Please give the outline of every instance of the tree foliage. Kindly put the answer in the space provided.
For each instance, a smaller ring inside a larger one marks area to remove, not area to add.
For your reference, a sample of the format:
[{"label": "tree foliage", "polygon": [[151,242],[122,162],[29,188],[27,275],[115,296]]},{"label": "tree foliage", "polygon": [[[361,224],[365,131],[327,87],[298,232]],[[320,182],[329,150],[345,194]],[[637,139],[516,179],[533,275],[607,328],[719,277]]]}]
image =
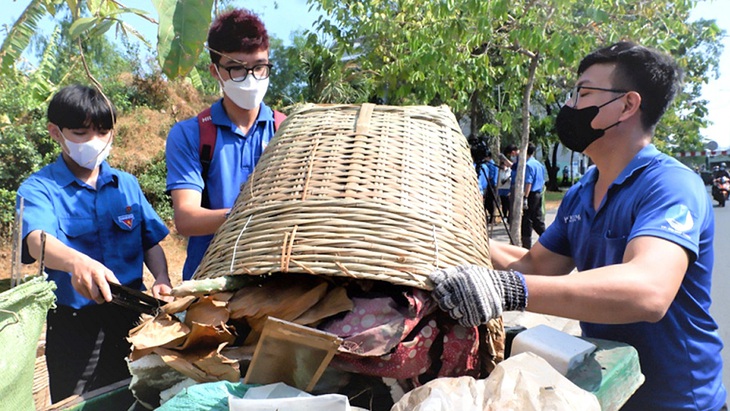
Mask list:
[{"label": "tree foliage", "polygon": [[[351,102],[374,101],[397,105],[416,104],[448,104],[459,118],[470,120],[470,137],[486,140],[494,150],[503,142],[517,142],[524,150],[529,140],[548,148],[557,140],[550,130],[566,91],[575,79],[575,68],[581,57],[596,48],[625,38],[672,54],[686,71],[685,88],[656,131],[655,144],[664,151],[697,149],[701,147],[700,129],[706,124],[707,104],[701,98],[701,88],[717,71],[723,33],[713,21],[688,22],[689,13],[696,0],[594,0],[588,3],[569,0],[373,0],[308,0],[320,13],[316,33],[303,33],[288,48],[273,40],[272,55],[278,79],[273,79],[270,97],[276,107],[302,101],[323,102]],[[111,29],[148,41],[119,17],[132,13],[158,24],[157,49],[160,79],[187,76],[199,89],[211,91],[217,87],[205,73],[207,66],[203,44],[212,13],[218,11],[218,1],[150,0],[159,15],[159,23],[143,11],[125,7],[119,0],[32,0],[0,46],[0,59],[3,76],[11,75],[43,17],[68,9],[70,21],[50,38],[35,78],[27,83],[37,98],[50,95],[53,88],[65,80],[54,67],[73,67],[80,62],[66,46],[76,43],[83,55],[105,50],[102,43],[92,43]],[[522,187],[523,170],[517,172],[517,186]],[[513,221],[518,221],[521,209],[517,209]],[[92,63],[88,74],[95,73]]]},{"label": "tree foliage", "polygon": [[[687,23],[694,0],[598,0],[590,2],[577,2],[569,0],[437,0],[426,2],[411,0],[366,0],[355,2],[340,0],[309,0],[323,15],[317,22],[319,30],[340,44],[348,45],[351,53],[359,55],[358,61],[364,72],[372,74],[374,90],[390,104],[448,104],[458,117],[468,117],[472,123],[471,129],[498,141],[505,136],[519,136],[521,156],[517,177],[517,205],[521,204],[526,145],[529,139],[546,146],[556,138],[551,135],[531,135],[530,116],[553,118],[567,90],[575,79],[574,71],[580,59],[595,48],[623,39],[632,40],[670,53],[688,70],[687,87],[657,133],[660,147],[667,147],[666,140],[671,138],[673,146],[691,145],[699,141],[699,129],[706,113],[705,102],[699,99],[698,86],[707,81],[708,71],[717,66],[720,32],[714,22]],[[516,207],[513,221],[520,222],[521,209]],[[511,228],[516,238],[516,224]]]},{"label": "tree foliage", "polygon": [[150,16],[146,11],[127,7],[117,0],[32,0],[11,29],[0,48],[0,70],[5,73],[21,59],[21,55],[29,45],[33,34],[37,32],[39,22],[46,16],[55,17],[62,4],[70,12],[72,24],[68,29],[72,41],[101,37],[114,27],[118,35],[135,37],[146,44],[150,43],[137,30],[120,18],[125,15],[135,15],[158,25],[157,53],[161,71],[171,79],[187,75],[195,64],[197,56],[203,51],[203,44],[211,19],[214,0],[187,1],[183,0],[150,0],[159,14],[159,22]]}]

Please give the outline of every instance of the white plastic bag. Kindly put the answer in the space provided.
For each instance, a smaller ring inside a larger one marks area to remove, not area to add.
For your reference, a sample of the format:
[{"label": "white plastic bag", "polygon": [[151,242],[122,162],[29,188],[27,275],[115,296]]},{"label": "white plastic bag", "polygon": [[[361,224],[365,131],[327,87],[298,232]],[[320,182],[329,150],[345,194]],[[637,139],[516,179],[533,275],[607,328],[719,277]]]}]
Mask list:
[{"label": "white plastic bag", "polygon": [[594,395],[578,387],[558,372],[542,358],[528,352],[511,357],[499,364],[486,380],[476,380],[471,377],[447,378],[436,379],[409,392],[392,407],[391,411],[446,411],[453,410],[470,411],[495,410],[544,411],[600,411],[599,402]]},{"label": "white plastic bag", "polygon": [[347,396],[338,394],[312,395],[282,383],[276,383],[250,388],[242,399],[234,396],[228,396],[229,411],[277,411],[281,410],[294,411],[352,411]]}]

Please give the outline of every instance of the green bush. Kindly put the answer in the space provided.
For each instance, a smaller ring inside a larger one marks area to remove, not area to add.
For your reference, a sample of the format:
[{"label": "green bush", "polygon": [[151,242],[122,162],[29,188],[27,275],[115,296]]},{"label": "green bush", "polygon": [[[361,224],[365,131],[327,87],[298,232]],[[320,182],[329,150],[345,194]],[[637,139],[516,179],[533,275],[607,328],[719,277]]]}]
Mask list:
[{"label": "green bush", "polygon": [[167,88],[163,79],[160,73],[154,73],[145,77],[135,76],[132,83],[135,93],[131,98],[131,103],[136,107],[144,106],[154,110],[164,109],[168,100],[167,92]]},{"label": "green bush", "polygon": [[0,188],[11,191],[15,191],[24,180],[40,167],[44,157],[38,152],[37,148],[30,139],[26,138],[25,130],[29,127],[23,126],[18,127],[5,127],[0,134]]},{"label": "green bush", "polygon": [[1,237],[8,240],[11,236],[12,228],[15,216],[15,211],[16,191],[0,188],[0,231],[5,234]]},{"label": "green bush", "polygon": [[166,163],[163,153],[154,158],[144,169],[142,173],[138,175],[138,180],[144,194],[155,210],[163,220],[170,221],[174,218],[171,198],[166,191]]}]

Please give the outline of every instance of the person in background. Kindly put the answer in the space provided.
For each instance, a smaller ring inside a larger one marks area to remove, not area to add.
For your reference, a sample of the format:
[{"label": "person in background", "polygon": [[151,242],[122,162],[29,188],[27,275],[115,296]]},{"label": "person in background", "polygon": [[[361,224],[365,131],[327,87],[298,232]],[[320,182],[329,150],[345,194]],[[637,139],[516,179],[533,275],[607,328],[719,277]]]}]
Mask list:
[{"label": "person in background", "polygon": [[[143,289],[143,262],[155,278],[152,293],[155,297],[170,300],[169,294],[171,287],[165,254],[159,243],[168,235],[168,229],[145,198],[134,176],[110,167],[105,160],[112,146],[115,111],[103,95],[95,89],[74,84],[58,91],[50,101],[47,112],[49,136],[61,146],[61,153],[56,160],[29,177],[18,189],[18,208],[23,198],[23,263],[30,263],[42,257],[48,279],[56,284],[56,307],[47,314],[46,356],[51,398],[54,403],[75,394],[81,394],[130,377],[125,359],[131,349],[126,337],[139,318],[139,313],[109,303],[112,299],[109,283],[116,283],[139,290]],[[46,244],[42,251],[43,236]]]},{"label": "person in background", "polygon": [[726,177],[730,178],[730,172],[727,170],[725,162],[721,162],[719,166],[715,166],[713,169],[713,179],[717,179],[721,177]]},{"label": "person in background", "polygon": [[512,168],[514,163],[516,163],[519,155],[519,150],[516,145],[512,144],[507,144],[504,148],[500,156],[500,160],[503,160],[508,166],[508,167]]},{"label": "person in background", "polygon": [[503,159],[499,162],[498,183],[497,187],[503,218],[509,223],[510,221],[510,215],[511,201],[510,197],[511,185],[511,169],[507,162]]},{"label": "person in background", "polygon": [[487,183],[484,190],[484,205],[487,216],[487,223],[490,224],[494,223],[495,211],[495,206],[499,206],[497,203],[497,192],[496,188],[498,184],[498,177],[499,169],[492,157],[491,151],[487,151],[483,163],[483,169],[486,171]]},{"label": "person in background", "polygon": [[207,43],[211,60],[209,67],[210,74],[218,81],[224,96],[211,106],[211,122],[216,126],[216,143],[212,152],[209,167],[204,174],[201,153],[201,131],[198,119],[194,117],[175,124],[168,135],[166,147],[167,173],[167,189],[172,197],[175,227],[180,234],[189,237],[186,260],[183,269],[183,280],[190,280],[202,259],[216,230],[223,224],[239,193],[241,185],[245,183],[260,158],[263,151],[276,132],[275,112],[262,101],[268,89],[271,64],[269,57],[269,37],[263,23],[256,15],[245,9],[235,9],[218,16],[209,29]]},{"label": "person in background", "polygon": [[674,158],[658,151],[651,141],[657,124],[681,86],[681,71],[669,55],[629,42],[619,42],[591,53],[580,62],[576,87],[556,118],[556,130],[561,143],[569,149],[587,154],[595,164],[566,194],[559,207],[556,218],[530,250],[494,241],[489,242],[494,269],[469,264],[435,271],[430,276],[435,285],[433,294],[441,308],[464,325],[481,324],[507,310],[525,310],[579,320],[583,336],[624,342],[637,349],[644,382],[621,410],[726,410],[727,391],[722,380],[722,341],[710,312],[713,263],[714,211],[701,178]]},{"label": "person in background", "polygon": [[534,230],[539,236],[543,234],[545,230],[545,218],[542,205],[542,198],[545,182],[545,168],[541,162],[534,158],[535,146],[531,142],[527,149],[527,159],[525,167],[524,192],[523,201],[523,214],[521,224],[521,239],[522,247],[529,249],[532,245],[532,231]]}]

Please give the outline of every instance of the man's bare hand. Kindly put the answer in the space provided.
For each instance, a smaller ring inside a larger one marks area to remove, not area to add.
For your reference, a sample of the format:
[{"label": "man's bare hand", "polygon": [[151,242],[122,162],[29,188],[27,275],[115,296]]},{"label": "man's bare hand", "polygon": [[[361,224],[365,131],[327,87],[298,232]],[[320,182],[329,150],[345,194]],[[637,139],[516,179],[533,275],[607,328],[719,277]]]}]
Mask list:
[{"label": "man's bare hand", "polygon": [[152,294],[155,298],[168,302],[172,302],[175,298],[170,295],[172,288],[169,279],[163,280],[157,279],[152,287]]},{"label": "man's bare hand", "polygon": [[109,282],[120,283],[112,271],[99,262],[85,256],[75,261],[73,265],[71,282],[75,290],[83,296],[98,303],[111,302],[112,298]]}]

